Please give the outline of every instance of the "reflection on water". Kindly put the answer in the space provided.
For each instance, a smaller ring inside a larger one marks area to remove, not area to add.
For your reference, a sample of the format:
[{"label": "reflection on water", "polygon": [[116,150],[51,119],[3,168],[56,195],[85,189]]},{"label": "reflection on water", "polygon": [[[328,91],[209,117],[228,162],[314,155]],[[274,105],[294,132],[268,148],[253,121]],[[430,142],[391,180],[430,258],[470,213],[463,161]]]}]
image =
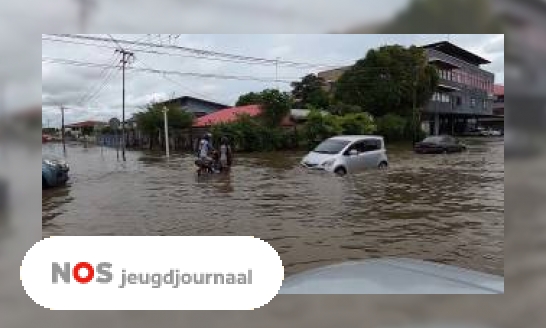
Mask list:
[{"label": "reflection on water", "polygon": [[[71,181],[67,187],[43,192],[43,235],[252,235],[268,241],[280,254],[288,274],[323,265],[350,259],[392,256],[402,256],[442,262],[496,274],[503,275],[504,205],[504,144],[502,140],[477,140],[470,140],[470,151],[464,154],[419,156],[404,148],[389,148],[391,168],[385,172],[375,170],[344,178],[308,172],[297,166],[304,153],[293,152],[241,155],[236,158],[235,166],[229,174],[197,177],[192,155],[176,155],[167,160],[155,153],[129,152],[127,163],[117,161],[116,149],[68,147],[67,159],[71,167]],[[43,147],[43,154],[58,153],[58,146],[48,145]]]}]

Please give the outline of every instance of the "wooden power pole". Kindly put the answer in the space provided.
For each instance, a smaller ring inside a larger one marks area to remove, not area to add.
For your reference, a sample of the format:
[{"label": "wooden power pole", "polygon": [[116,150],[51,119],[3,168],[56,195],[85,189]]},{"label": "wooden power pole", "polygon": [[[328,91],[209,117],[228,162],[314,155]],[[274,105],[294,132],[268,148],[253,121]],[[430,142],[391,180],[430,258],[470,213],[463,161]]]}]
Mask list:
[{"label": "wooden power pole", "polygon": [[61,108],[61,134],[62,134],[61,138],[63,147],[63,151],[66,152],[65,133],[65,107],[61,105],[60,110]]},{"label": "wooden power pole", "polygon": [[126,130],[125,109],[125,75],[126,67],[130,60],[134,58],[134,54],[131,52],[123,49],[119,49],[115,51],[118,52],[122,55],[121,63],[122,67],[122,157],[123,161],[126,161]]}]

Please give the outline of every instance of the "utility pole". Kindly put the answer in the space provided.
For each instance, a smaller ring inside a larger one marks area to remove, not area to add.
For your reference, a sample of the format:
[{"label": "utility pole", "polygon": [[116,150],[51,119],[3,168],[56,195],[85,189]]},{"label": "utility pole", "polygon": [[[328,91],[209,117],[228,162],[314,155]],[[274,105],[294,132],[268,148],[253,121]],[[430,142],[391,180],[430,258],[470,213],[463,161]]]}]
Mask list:
[{"label": "utility pole", "polygon": [[65,133],[65,107],[61,105],[60,110],[61,108],[61,134],[62,134],[61,138],[63,147],[63,151],[66,153]]},{"label": "utility pole", "polygon": [[167,112],[168,114],[168,109],[165,105],[163,109],[164,115],[164,121],[165,133],[166,157],[169,158],[170,156],[169,138],[168,121],[168,117]]},{"label": "utility pole", "polygon": [[123,49],[119,49],[115,51],[123,55],[121,60],[122,68],[122,141],[122,155],[123,161],[126,161],[126,154],[125,156],[126,148],[126,132],[125,109],[125,73],[126,67],[129,62],[129,60],[134,58],[134,53],[130,52]]}]

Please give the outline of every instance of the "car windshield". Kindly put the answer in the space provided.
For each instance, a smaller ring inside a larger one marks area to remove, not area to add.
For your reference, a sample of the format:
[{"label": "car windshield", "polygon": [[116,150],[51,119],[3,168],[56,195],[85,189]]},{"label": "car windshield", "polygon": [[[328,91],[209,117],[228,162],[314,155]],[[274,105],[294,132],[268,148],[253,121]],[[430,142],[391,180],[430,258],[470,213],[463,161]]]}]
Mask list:
[{"label": "car windshield", "polygon": [[326,140],[316,147],[314,151],[315,153],[330,154],[336,154],[340,152],[350,143],[349,141],[341,140]]},{"label": "car windshield", "polygon": [[440,137],[436,136],[434,137],[429,137],[423,140],[425,141],[422,142],[427,143],[439,144],[442,143],[444,141],[443,137]]}]

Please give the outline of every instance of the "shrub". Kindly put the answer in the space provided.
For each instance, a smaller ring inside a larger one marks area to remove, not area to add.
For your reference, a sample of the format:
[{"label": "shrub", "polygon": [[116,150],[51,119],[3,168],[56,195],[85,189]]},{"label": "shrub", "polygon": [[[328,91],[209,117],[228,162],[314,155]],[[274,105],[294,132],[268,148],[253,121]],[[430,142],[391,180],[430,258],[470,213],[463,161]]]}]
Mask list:
[{"label": "shrub", "polygon": [[377,128],[371,115],[367,113],[356,113],[352,114],[348,114],[344,116],[339,117],[340,123],[342,129],[342,133],[348,135],[361,135],[372,134],[376,132]]},{"label": "shrub", "polygon": [[225,136],[229,138],[233,146],[238,150],[246,152],[279,150],[289,148],[293,143],[293,138],[290,132],[278,127],[268,127],[263,125],[257,120],[247,115],[241,115],[236,122],[224,124],[219,124],[212,127],[212,132],[215,145],[220,141],[221,137]]},{"label": "shrub", "polygon": [[[408,126],[409,120],[406,119],[398,115],[392,114],[387,114],[377,120],[378,133],[385,137],[386,140],[391,142],[394,141],[400,141],[406,139],[408,130]],[[411,126],[410,129],[411,132]]]},{"label": "shrub", "polygon": [[328,114],[325,115],[319,111],[313,110],[308,114],[307,121],[304,127],[304,137],[307,144],[310,148],[313,148],[325,139],[336,135],[341,134],[342,130],[338,117]]}]

